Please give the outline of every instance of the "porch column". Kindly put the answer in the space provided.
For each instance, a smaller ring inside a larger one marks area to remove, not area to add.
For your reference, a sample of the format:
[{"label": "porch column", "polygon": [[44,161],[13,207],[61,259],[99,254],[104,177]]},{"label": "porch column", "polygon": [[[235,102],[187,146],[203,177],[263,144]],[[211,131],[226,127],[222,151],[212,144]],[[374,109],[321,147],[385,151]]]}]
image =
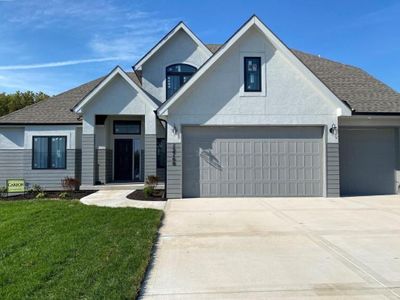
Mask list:
[{"label": "porch column", "polygon": [[95,154],[96,156],[95,149],[95,116],[84,116],[83,119],[82,142],[82,178],[81,183],[84,185],[93,185],[95,180]]},{"label": "porch column", "polygon": [[144,147],[144,181],[149,176],[153,175],[156,176],[157,174],[157,154],[156,143],[157,139],[156,134],[156,114],[152,111],[145,114],[145,124]]}]

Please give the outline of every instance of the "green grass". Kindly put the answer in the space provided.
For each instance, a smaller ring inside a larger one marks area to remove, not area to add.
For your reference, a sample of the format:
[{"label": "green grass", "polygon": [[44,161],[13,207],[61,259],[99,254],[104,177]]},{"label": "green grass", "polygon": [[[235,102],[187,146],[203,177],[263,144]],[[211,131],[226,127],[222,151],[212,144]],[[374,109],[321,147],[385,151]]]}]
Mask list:
[{"label": "green grass", "polygon": [[131,299],[136,297],[151,254],[151,249],[157,234],[162,212],[148,209],[122,208],[105,208],[81,205],[78,201],[53,201],[37,201],[0,202],[0,299]]}]

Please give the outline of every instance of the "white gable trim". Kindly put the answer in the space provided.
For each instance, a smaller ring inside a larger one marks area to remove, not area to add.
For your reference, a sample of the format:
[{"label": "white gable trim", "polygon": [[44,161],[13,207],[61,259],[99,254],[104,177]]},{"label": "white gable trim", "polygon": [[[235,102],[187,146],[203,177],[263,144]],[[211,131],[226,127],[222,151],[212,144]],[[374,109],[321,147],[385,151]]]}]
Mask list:
[{"label": "white gable trim", "polygon": [[148,95],[146,95],[136,83],[120,68],[122,67],[117,66],[88,94],[75,106],[72,110],[77,113],[82,113],[82,109],[101,91],[115,76],[119,75],[134,89],[146,100],[146,103],[150,105],[153,109],[157,109],[158,106],[150,99]]},{"label": "white gable trim", "polygon": [[143,64],[147,61],[156,53],[180,30],[182,30],[187,33],[196,44],[210,57],[212,53],[198,37],[182,22],[180,22],[150,50],[147,54],[136,63],[133,67],[136,70],[141,68]]},{"label": "white gable trim", "polygon": [[243,36],[252,26],[256,26],[267,38],[273,45],[276,49],[280,50],[284,57],[296,68],[302,73],[305,77],[321,94],[325,98],[332,102],[338,109],[338,115],[351,115],[351,109],[346,105],[319,79],[292,53],[284,43],[280,40],[254,15],[250,20],[245,23],[224,45],[220,51],[219,51],[213,56],[194,74],[190,80],[169,99],[160,106],[158,110],[159,115],[168,115],[168,108],[192,86],[207,70]]}]

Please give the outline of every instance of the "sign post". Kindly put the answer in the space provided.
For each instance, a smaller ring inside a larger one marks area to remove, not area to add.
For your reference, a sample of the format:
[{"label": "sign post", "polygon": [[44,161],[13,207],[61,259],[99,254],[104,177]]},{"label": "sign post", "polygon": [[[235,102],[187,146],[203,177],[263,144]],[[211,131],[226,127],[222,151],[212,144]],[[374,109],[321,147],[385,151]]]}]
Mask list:
[{"label": "sign post", "polygon": [[6,183],[7,187],[7,198],[9,193],[23,193],[25,197],[25,183],[24,179],[7,179]]}]

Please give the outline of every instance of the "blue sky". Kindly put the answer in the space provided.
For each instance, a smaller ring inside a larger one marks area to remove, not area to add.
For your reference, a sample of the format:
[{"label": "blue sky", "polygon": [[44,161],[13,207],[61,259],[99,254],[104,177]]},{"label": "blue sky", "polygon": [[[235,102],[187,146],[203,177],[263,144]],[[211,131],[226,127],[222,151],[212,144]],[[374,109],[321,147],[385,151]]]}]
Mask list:
[{"label": "blue sky", "polygon": [[0,92],[12,92],[16,90],[26,90],[43,91],[51,95],[61,92],[106,74],[117,64],[127,70],[165,34],[182,19],[205,43],[222,43],[234,33],[252,14],[256,14],[290,47],[360,67],[400,92],[400,1],[396,0],[248,0],[242,1],[212,0],[192,1],[174,0],[132,1],[82,0],[78,1],[62,0],[0,0]]}]

